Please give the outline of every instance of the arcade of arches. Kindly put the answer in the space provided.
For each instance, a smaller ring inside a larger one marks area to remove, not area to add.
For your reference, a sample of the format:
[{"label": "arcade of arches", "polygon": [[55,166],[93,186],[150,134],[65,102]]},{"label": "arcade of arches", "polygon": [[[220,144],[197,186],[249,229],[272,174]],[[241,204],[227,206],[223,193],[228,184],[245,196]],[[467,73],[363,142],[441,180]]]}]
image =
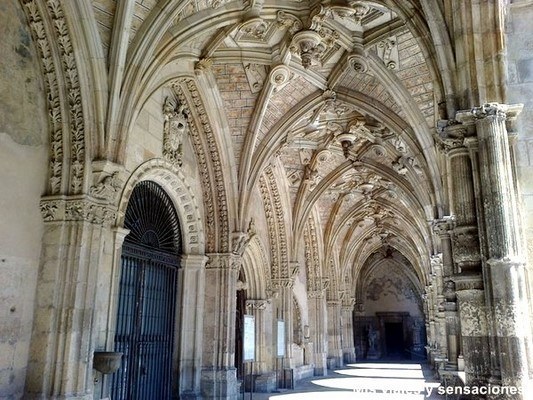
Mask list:
[{"label": "arcade of arches", "polygon": [[[2,188],[0,195],[0,399],[237,399],[246,382],[242,360],[253,347],[254,362],[245,363],[254,373],[256,390],[267,392],[305,377],[321,375],[353,361],[392,359],[425,360],[439,370],[464,371],[467,385],[513,386],[524,390],[533,376],[532,318],[533,194],[533,0],[1,0],[0,5],[0,167]],[[123,352],[119,369],[114,372],[113,352]]]}]

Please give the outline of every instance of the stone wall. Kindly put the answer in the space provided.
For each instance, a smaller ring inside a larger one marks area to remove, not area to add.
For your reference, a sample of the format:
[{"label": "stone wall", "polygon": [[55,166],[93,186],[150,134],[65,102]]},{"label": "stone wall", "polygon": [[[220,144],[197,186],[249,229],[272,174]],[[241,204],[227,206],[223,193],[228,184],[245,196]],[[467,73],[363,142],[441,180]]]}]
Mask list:
[{"label": "stone wall", "polygon": [[376,312],[407,312],[414,316],[421,316],[422,312],[420,304],[421,300],[413,284],[404,274],[394,269],[398,267],[396,263],[382,263],[369,278],[364,292],[365,312],[368,316],[375,315]]},{"label": "stone wall", "polygon": [[0,194],[0,274],[1,278],[0,293],[0,399],[20,399],[24,385],[33,314],[33,304],[41,245],[42,221],[39,211],[39,201],[44,189],[48,158],[45,103],[38,60],[23,12],[16,0],[5,0],[0,3],[0,68],[0,179],[2,183]]},{"label": "stone wall", "polygon": [[[524,104],[524,109],[518,118],[517,131],[518,135],[516,147],[516,158],[519,189],[521,193],[523,229],[526,237],[530,272],[533,258],[533,32],[530,26],[533,19],[533,2],[529,0],[519,0],[512,2],[508,9],[506,25],[508,52],[508,104],[520,103]],[[530,273],[530,283],[533,278]],[[533,288],[533,284],[529,287]]]}]

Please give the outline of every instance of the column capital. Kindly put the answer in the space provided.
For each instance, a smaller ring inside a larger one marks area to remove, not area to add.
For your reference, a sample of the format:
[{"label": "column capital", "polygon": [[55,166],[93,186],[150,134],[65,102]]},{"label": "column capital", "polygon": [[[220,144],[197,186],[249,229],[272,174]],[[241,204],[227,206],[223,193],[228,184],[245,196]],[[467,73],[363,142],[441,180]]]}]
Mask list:
[{"label": "column capital", "polygon": [[111,225],[115,222],[117,215],[116,207],[112,206],[108,202],[99,200],[87,195],[81,195],[67,196],[60,195],[56,196],[46,196],[41,198],[40,205],[41,214],[45,222],[63,222],[70,221],[87,222],[99,225]]},{"label": "column capital", "polygon": [[273,278],[272,280],[271,278],[272,287],[273,289],[286,288],[292,288],[294,284],[294,279],[292,278]]},{"label": "column capital", "polygon": [[201,269],[205,268],[206,264],[209,259],[206,255],[189,254],[185,254],[180,257],[180,263],[182,268],[194,270]]},{"label": "column capital", "polygon": [[249,299],[248,301],[247,299],[245,304],[247,309],[256,310],[265,310],[267,306],[271,301],[270,299]]},{"label": "column capital", "polygon": [[209,258],[205,266],[206,269],[227,269],[232,270],[239,271],[241,266],[242,257],[238,255],[231,253],[210,253],[205,255]]},{"label": "column capital", "polygon": [[345,311],[350,312],[354,310],[354,308],[356,300],[354,297],[347,297],[342,300],[342,310]]},{"label": "column capital", "polygon": [[120,227],[115,227],[114,229],[113,227],[114,239],[114,243],[115,249],[119,249],[122,245],[126,236],[130,233],[130,230]]},{"label": "column capital", "polygon": [[487,103],[479,107],[475,107],[469,110],[461,110],[456,113],[456,120],[466,125],[473,125],[476,121],[487,118],[497,118],[509,121],[514,121],[523,109],[523,104],[514,104],[510,105],[497,103]]},{"label": "column capital", "polygon": [[433,230],[435,234],[442,238],[445,237],[450,237],[450,232],[453,228],[453,217],[451,216],[445,216],[445,217],[438,219],[433,220],[432,225]]}]

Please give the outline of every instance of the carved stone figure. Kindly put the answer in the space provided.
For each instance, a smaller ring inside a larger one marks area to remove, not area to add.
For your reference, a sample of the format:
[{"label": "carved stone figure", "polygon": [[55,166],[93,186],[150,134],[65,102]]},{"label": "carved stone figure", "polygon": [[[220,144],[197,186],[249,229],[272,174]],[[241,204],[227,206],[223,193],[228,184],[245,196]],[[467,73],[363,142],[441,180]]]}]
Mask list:
[{"label": "carved stone figure", "polygon": [[180,105],[174,106],[168,97],[164,100],[163,108],[163,112],[165,120],[164,125],[163,150],[163,156],[178,167],[181,167],[183,153],[182,146],[183,136],[188,133],[187,111],[185,105]]}]

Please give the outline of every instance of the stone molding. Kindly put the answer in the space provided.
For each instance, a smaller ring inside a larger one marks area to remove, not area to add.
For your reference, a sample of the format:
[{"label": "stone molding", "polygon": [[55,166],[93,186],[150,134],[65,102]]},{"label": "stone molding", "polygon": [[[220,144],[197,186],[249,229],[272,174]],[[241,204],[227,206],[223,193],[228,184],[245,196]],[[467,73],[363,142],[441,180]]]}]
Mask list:
[{"label": "stone molding", "polygon": [[189,254],[203,254],[205,250],[204,224],[202,222],[200,205],[191,187],[188,177],[184,175],[182,170],[175,168],[175,166],[166,160],[161,158],[155,158],[149,160],[137,167],[131,174],[124,186],[119,204],[119,211],[117,221],[117,225],[122,225],[123,223],[129,199],[134,188],[140,181],[147,180],[152,180],[162,186],[170,196],[176,199],[175,206],[181,221],[183,228],[182,232],[183,238],[184,251]]},{"label": "stone molding", "polygon": [[180,104],[184,105],[189,103],[182,84],[186,87],[192,103],[191,111],[195,111],[197,115],[192,120],[199,121],[203,134],[201,139],[198,126],[194,123],[189,125],[190,134],[197,158],[201,177],[205,204],[205,214],[207,230],[206,247],[209,252],[219,249],[223,252],[230,251],[230,241],[228,207],[222,164],[217,142],[203,101],[195,81],[190,78],[185,78],[175,82],[172,86],[178,98]]},{"label": "stone molding", "polygon": [[484,286],[482,277],[479,275],[454,275],[451,279],[455,284],[455,288],[457,295],[460,292],[471,290],[483,290]]},{"label": "stone molding", "polygon": [[[53,195],[62,193],[80,194],[83,190],[86,159],[85,136],[85,126],[79,74],[69,29],[60,0],[21,0],[24,9],[40,56],[48,107],[50,138],[50,152],[49,193]],[[70,143],[70,149],[67,149],[65,143]],[[64,182],[68,178],[68,187]]]},{"label": "stone molding", "polygon": [[270,165],[260,177],[259,182],[259,188],[263,202],[267,223],[270,246],[271,254],[271,276],[273,280],[291,278],[292,271],[289,271],[287,235],[286,232],[283,208],[280,195],[272,168]]}]

